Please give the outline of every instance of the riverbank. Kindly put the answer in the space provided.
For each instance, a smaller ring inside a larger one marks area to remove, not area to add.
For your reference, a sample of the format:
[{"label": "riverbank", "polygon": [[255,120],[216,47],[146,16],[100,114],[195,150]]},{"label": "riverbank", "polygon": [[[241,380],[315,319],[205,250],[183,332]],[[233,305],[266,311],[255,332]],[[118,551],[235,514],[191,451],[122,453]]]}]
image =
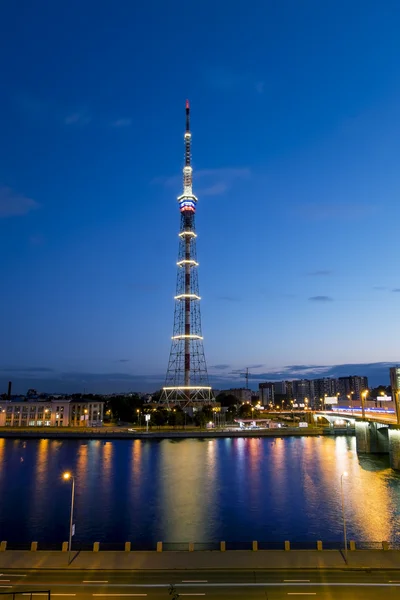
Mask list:
[{"label": "riverbank", "polygon": [[1,427],[0,432],[0,438],[35,439],[104,439],[108,440],[121,439],[151,439],[155,440],[168,439],[180,439],[229,438],[244,438],[265,437],[280,438],[290,436],[350,435],[354,435],[354,430],[349,428],[308,427],[308,428],[291,427],[272,429],[245,430],[241,429],[205,430],[185,430],[179,429],[139,431],[131,431],[127,429],[106,427],[100,428],[42,428],[11,428]]}]

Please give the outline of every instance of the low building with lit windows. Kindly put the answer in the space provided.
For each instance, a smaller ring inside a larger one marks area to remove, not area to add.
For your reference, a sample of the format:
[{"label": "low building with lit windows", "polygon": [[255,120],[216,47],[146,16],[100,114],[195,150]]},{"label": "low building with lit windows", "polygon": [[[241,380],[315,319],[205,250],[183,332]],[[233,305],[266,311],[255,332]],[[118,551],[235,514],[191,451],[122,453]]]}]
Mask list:
[{"label": "low building with lit windows", "polygon": [[39,400],[41,399],[29,400],[13,399],[0,401],[0,426],[19,427],[55,426],[86,427],[97,427],[103,425],[104,402],[98,401],[80,401],[59,398],[55,399]]}]

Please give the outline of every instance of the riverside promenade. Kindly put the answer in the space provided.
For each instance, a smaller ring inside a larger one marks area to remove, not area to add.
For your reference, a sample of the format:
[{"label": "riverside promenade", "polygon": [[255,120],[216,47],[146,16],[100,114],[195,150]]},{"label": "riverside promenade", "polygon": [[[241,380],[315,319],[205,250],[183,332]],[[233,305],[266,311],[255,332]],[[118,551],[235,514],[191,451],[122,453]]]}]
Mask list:
[{"label": "riverside promenade", "polygon": [[267,550],[253,551],[249,550],[213,551],[169,551],[165,552],[147,551],[107,551],[93,552],[87,551],[71,552],[71,563],[68,565],[68,552],[54,551],[25,551],[9,550],[0,553],[0,569],[35,570],[63,569],[70,570],[149,570],[153,571],[172,570],[208,571],[237,569],[258,570],[296,570],[325,569],[400,570],[400,550],[360,550],[348,551],[347,564],[342,550]]},{"label": "riverside promenade", "polygon": [[348,435],[354,435],[354,428],[306,427],[308,428],[291,427],[267,429],[239,429],[229,428],[218,430],[182,429],[155,429],[130,431],[126,428],[113,428],[109,427],[97,428],[52,428],[48,427],[34,428],[10,428],[0,427],[0,438],[29,439],[102,439],[106,440],[127,439],[151,439],[155,440],[166,439],[197,439],[271,437],[276,438],[291,436]]}]

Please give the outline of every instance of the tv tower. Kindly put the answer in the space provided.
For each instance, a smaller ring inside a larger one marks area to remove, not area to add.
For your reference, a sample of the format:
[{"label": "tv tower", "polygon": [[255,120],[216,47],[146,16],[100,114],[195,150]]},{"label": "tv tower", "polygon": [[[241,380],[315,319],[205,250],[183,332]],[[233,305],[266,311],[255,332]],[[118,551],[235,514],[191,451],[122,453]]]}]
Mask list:
[{"label": "tv tower", "polygon": [[186,100],[186,128],[184,136],[185,152],[183,172],[183,193],[178,197],[179,209],[181,214],[179,238],[178,266],[175,301],[174,324],[171,349],[165,383],[160,400],[161,403],[198,406],[214,403],[215,399],[209,383],[203,345],[203,340],[201,327],[200,302],[197,266],[195,220],[195,212],[198,199],[193,193],[192,186],[190,113],[189,100]]}]

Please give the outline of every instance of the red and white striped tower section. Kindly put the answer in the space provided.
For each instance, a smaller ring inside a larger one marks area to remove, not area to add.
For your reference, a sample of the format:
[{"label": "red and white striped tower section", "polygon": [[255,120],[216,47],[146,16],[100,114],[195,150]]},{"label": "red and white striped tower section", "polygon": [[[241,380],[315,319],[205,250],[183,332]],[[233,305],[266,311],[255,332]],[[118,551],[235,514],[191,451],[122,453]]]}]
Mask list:
[{"label": "red and white striped tower section", "polygon": [[193,193],[192,188],[190,113],[189,100],[186,104],[186,129],[184,137],[185,149],[185,158],[183,170],[183,193],[178,198],[179,207],[181,215],[181,226],[179,236],[178,270],[175,300],[174,325],[171,348],[166,378],[160,401],[161,403],[199,406],[214,403],[215,399],[209,383],[203,345],[203,340],[201,328],[200,301],[197,270],[198,266],[196,251],[195,212],[198,199]]}]

